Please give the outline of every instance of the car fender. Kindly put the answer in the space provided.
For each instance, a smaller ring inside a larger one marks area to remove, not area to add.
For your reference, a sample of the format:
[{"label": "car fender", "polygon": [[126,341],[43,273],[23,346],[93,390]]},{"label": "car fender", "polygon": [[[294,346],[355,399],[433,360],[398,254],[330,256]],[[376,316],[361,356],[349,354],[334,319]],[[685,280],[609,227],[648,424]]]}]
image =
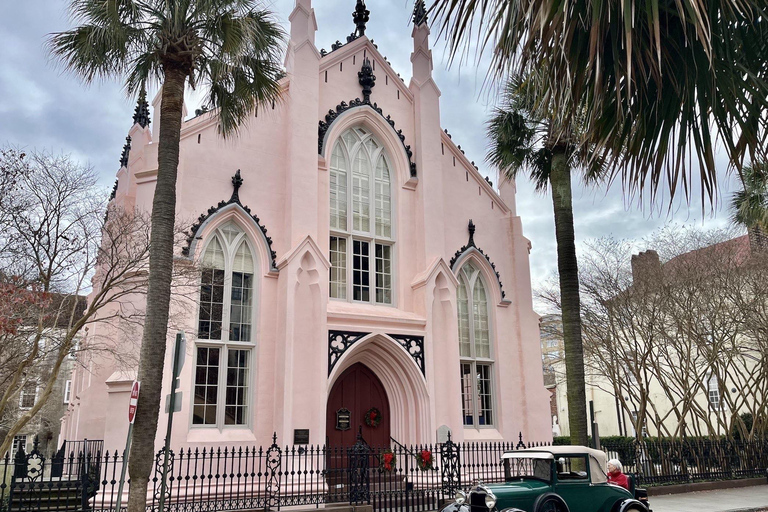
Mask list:
[{"label": "car fender", "polygon": [[440,509],[440,512],[469,512],[469,506],[466,504],[459,505],[458,503],[454,502],[450,502]]},{"label": "car fender", "polygon": [[539,512],[539,509],[543,501],[549,498],[553,498],[563,506],[566,512],[570,512],[569,508],[563,499],[556,493],[550,492],[551,493],[546,493],[539,496],[534,503],[534,507],[533,512]]},{"label": "car fender", "polygon": [[504,509],[503,509],[499,512],[526,512],[522,510],[517,508],[506,508]]},{"label": "car fender", "polygon": [[630,499],[625,499],[618,502],[613,506],[612,512],[625,512],[632,506],[634,506],[645,512],[648,512],[649,510],[647,506],[641,502],[635,499],[629,498]]}]

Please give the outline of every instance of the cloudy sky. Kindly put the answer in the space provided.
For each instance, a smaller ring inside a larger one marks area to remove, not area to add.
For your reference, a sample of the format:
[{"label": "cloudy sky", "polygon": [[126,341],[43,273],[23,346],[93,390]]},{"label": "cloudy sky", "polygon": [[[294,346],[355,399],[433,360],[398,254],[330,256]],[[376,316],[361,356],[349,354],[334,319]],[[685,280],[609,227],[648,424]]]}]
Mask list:
[{"label": "cloudy sky", "polygon": [[[130,125],[134,102],[125,97],[120,83],[110,82],[84,87],[77,78],[62,73],[47,55],[44,45],[47,34],[68,28],[67,0],[29,0],[21,2],[0,1],[0,143],[67,153],[82,162],[92,165],[100,173],[105,190],[111,188],[124,140]],[[715,208],[703,210],[696,190],[690,206],[680,198],[671,206],[661,201],[654,207],[630,201],[622,191],[620,183],[598,189],[576,186],[574,190],[576,238],[580,248],[587,239],[608,235],[624,238],[642,239],[658,227],[670,222],[708,227],[728,225],[728,215],[724,204],[737,187],[735,179],[726,175],[727,160],[720,157],[720,199]],[[483,161],[487,145],[483,127],[494,101],[493,95],[482,87],[486,69],[473,60],[449,67],[443,46],[439,41],[435,43],[435,78],[442,91],[442,124],[452,133],[453,138],[493,181],[497,181],[495,174]],[[548,279],[556,268],[556,249],[550,196],[537,195],[525,180],[518,180],[518,212],[522,216],[526,235],[533,243],[531,262],[534,288]],[[413,0],[368,0],[371,17],[367,32],[394,67],[408,82],[412,44],[409,23]],[[318,24],[317,45],[329,49],[334,40],[341,39],[354,30],[351,15],[356,0],[314,0]],[[268,0],[266,4],[286,27],[295,0]],[[193,96],[188,105],[190,113],[197,107]]]}]

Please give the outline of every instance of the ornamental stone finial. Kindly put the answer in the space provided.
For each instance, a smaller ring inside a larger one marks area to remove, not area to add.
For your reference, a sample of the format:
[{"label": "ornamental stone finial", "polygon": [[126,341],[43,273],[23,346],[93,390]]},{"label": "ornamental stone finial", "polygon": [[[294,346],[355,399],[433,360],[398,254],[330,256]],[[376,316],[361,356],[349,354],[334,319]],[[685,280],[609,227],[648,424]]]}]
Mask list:
[{"label": "ornamental stone finial", "polygon": [[139,124],[142,128],[146,128],[151,123],[149,109],[149,105],[146,98],[146,89],[142,87],[138,98],[133,117],[134,124]]},{"label": "ornamental stone finial", "polygon": [[373,71],[370,59],[366,57],[363,62],[361,70],[358,74],[359,82],[363,89],[363,99],[364,103],[369,104],[370,102],[370,97],[373,87],[375,86],[376,78]]},{"label": "ornamental stone finial", "polygon": [[353,20],[356,26],[356,31],[355,33],[356,37],[365,36],[366,25],[370,18],[370,11],[366,7],[364,0],[357,0],[356,6],[353,15]]},{"label": "ornamental stone finial", "polygon": [[232,182],[234,189],[231,197],[228,203],[240,203],[239,194],[239,188],[243,185],[243,180],[241,177],[241,172],[239,168],[232,178]]},{"label": "ornamental stone finial", "polygon": [[426,8],[424,0],[416,0],[413,15],[413,20],[414,26],[420,26],[420,25],[428,22],[428,17]]},{"label": "ornamental stone finial", "polygon": [[468,224],[469,238],[468,243],[467,245],[471,247],[475,247],[474,236],[475,231],[476,227],[472,220],[473,219],[470,219]]}]

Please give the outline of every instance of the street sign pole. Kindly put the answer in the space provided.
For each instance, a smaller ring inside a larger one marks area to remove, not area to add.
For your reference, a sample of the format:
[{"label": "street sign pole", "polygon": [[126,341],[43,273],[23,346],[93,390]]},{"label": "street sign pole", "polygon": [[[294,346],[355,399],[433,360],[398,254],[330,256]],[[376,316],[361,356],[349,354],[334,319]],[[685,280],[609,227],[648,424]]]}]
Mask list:
[{"label": "street sign pole", "polygon": [[137,407],[137,403],[140,389],[140,384],[138,381],[134,381],[132,385],[129,406],[129,414],[128,412],[129,425],[125,448],[123,454],[123,462],[119,484],[115,512],[121,512],[121,507],[122,497],[126,475],[132,438],[132,433],[135,417]]},{"label": "street sign pole", "polygon": [[179,386],[177,380],[184,363],[186,352],[186,338],[184,332],[177,333],[174,352],[171,391],[169,399],[169,405],[167,429],[165,440],[160,494],[158,508],[158,512],[164,512],[165,501],[167,482],[168,463],[172,430],[173,416],[175,410],[176,388]]}]

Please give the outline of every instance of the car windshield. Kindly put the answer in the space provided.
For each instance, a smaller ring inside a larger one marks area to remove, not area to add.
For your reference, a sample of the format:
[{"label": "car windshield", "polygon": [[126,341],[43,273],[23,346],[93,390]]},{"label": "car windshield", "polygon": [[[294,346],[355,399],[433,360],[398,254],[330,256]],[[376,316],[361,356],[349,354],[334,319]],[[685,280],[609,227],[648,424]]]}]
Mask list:
[{"label": "car windshield", "polygon": [[551,483],[551,459],[544,459],[537,457],[513,457],[504,459],[505,475],[507,481],[525,478],[532,478]]}]

